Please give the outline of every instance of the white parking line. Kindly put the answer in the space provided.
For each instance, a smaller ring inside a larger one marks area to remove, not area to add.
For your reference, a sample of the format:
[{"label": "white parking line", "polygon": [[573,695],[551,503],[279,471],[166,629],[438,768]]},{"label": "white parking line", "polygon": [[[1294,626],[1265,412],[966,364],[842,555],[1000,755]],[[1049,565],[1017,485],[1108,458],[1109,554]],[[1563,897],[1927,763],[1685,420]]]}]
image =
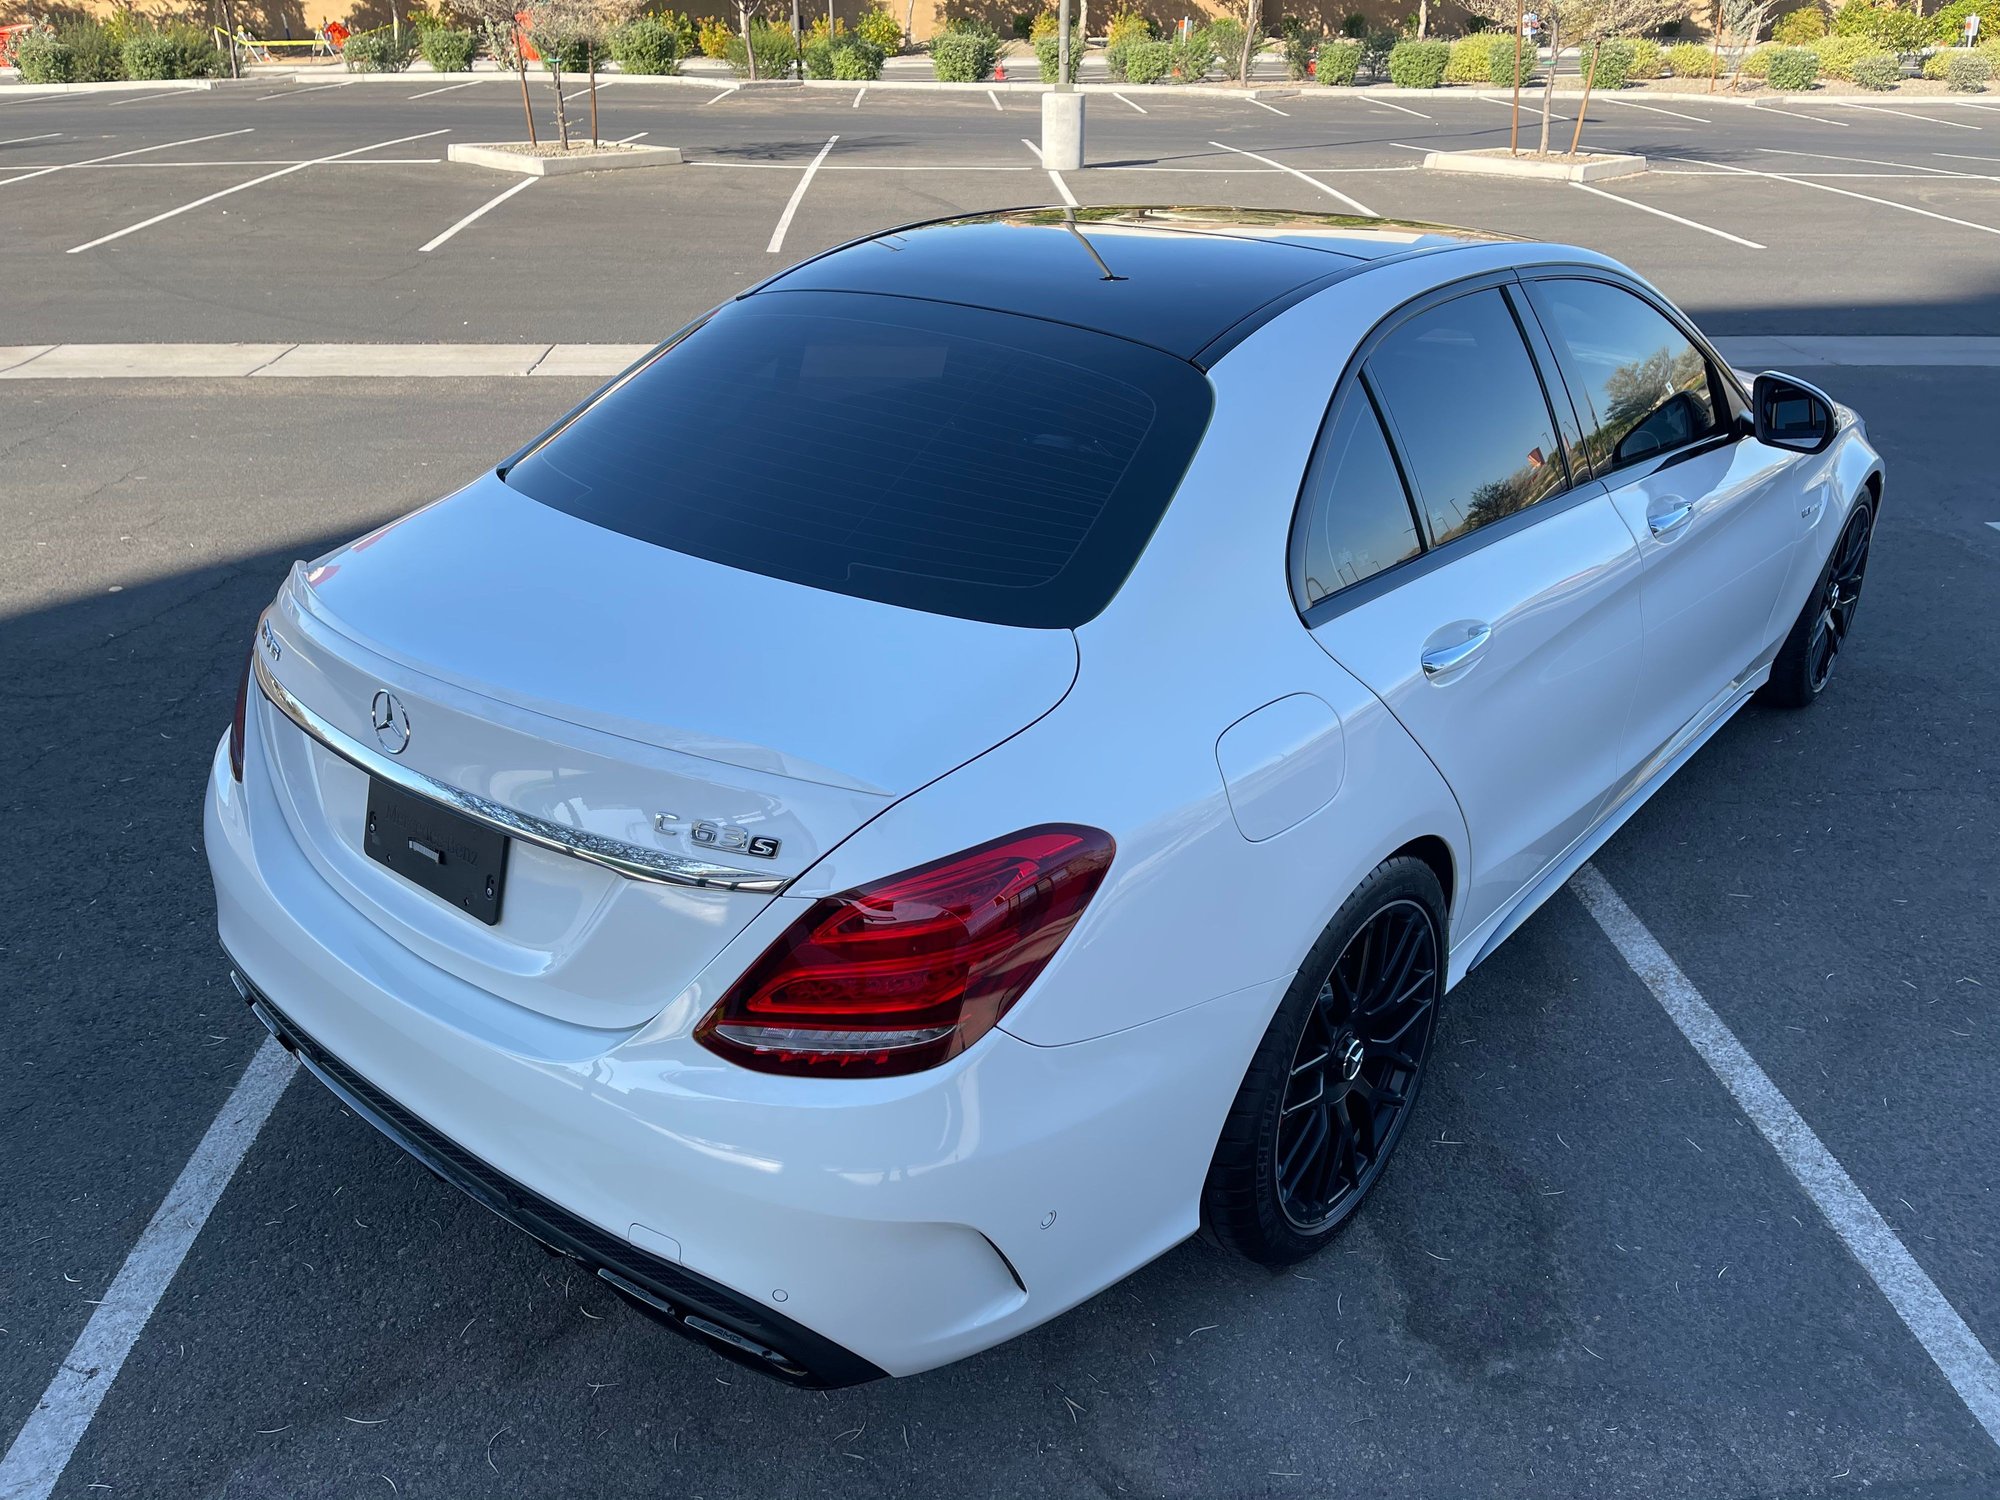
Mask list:
[{"label": "white parking line", "polygon": [[[1775,148],[1753,148],[1763,153],[1898,168],[1907,173],[1924,173],[1979,180],[1978,174],[1877,159]],[[1846,174],[1848,175],[1881,176],[1887,174]]]},{"label": "white parking line", "polygon": [[858,89],[850,107],[855,108],[859,107],[867,91],[866,85]]},{"label": "white parking line", "polygon": [[60,138],[61,132],[52,132],[41,134],[0,140],[0,146]]},{"label": "white parking line", "polygon": [[1247,102],[1282,116],[1289,117],[1286,111],[1281,110],[1251,96]]},{"label": "white parking line", "polygon": [[[563,102],[567,103],[577,98],[587,95],[590,91],[590,85],[587,83],[563,96]],[[599,91],[614,85],[622,80],[618,78],[609,78],[599,77],[596,86]]]},{"label": "white parking line", "polygon": [[254,131],[254,126],[241,129],[139,148],[74,163],[65,163],[28,171],[21,176],[6,179],[0,186],[10,185],[52,173],[121,159],[146,153],[236,136]]},{"label": "white parking line", "polygon": [[186,90],[174,90],[135,96],[127,96],[110,102],[107,107],[117,107],[134,102],[142,102],[181,95],[191,92]]},{"label": "white parking line", "polygon": [[[1519,107],[1525,112],[1546,116],[1553,123],[1573,123],[1572,118],[1548,113],[1538,107],[1524,103]],[[1512,106],[1511,101],[1495,98],[1491,98],[1482,95],[1474,97],[1510,110]]]},{"label": "white parking line", "polygon": [[1695,123],[1710,124],[1714,121],[1653,105],[1641,104],[1603,94],[1594,94],[1593,98],[1600,103],[1609,103],[1669,116]]},{"label": "white parking line", "polygon": [[1718,237],[1752,250],[1764,250],[1766,246],[1647,204],[1593,187],[1587,184],[1572,182],[1572,186],[1597,196],[1680,224]]},{"label": "white parking line", "polygon": [[1777,113],[1791,119],[1802,120],[1838,128],[1850,128],[1847,122],[1830,120],[1774,105],[1753,102],[1747,107],[1752,110]]},{"label": "white parking line", "polygon": [[422,99],[454,90],[466,88],[487,80],[472,80],[429,90],[407,97],[411,100]]},{"label": "white parking line", "polygon": [[1742,1109],[1859,1264],[1865,1270],[1989,1436],[2000,1444],[2000,1367],[1829,1150],[1594,865],[1586,864],[1569,884],[1591,916]]},{"label": "white parking line", "polygon": [[1374,211],[1353,198],[1303,172],[1267,157],[1218,142],[1210,141],[1211,146],[1245,156],[1293,176],[1351,207],[1363,216],[1380,218]]},{"label": "white parking line", "polygon": [[1149,112],[1121,93],[1114,92],[1112,96],[1142,115]]},{"label": "white parking line", "polygon": [[131,1251],[0,1464],[0,1495],[7,1500],[47,1500],[98,1408],[229,1181],[296,1070],[296,1064],[274,1039],[264,1040]]},{"label": "white parking line", "polygon": [[805,170],[789,199],[767,245],[767,253],[778,253],[781,249],[785,235],[798,207],[817,172],[839,138],[837,134],[829,138]]},{"label": "white parking line", "polygon": [[1880,106],[1860,104],[1836,98],[1831,98],[1817,102],[1827,105],[1849,108],[1872,114],[1893,116],[1956,128],[1978,131],[1984,127],[1958,122],[1944,120]]},{"label": "white parking line", "polygon": [[430,253],[470,225],[516,194],[531,186],[541,178],[525,177],[467,215],[430,241],[418,248],[418,253]]},{"label": "white parking line", "polygon": [[1002,104],[995,91],[987,90],[988,96],[997,112],[1004,112]]},{"label": "white parking line", "polygon": [[1763,172],[1713,162],[1724,171],[1789,183],[1877,204],[1920,216],[1995,235],[2000,235],[2000,227],[1960,219],[1908,204],[1881,198],[1795,175]]},{"label": "white parking line", "polygon": [[1368,99],[1363,102],[1379,107],[1384,108],[1427,120],[1433,120],[1432,116],[1386,100]]},{"label": "white parking line", "polygon": [[273,99],[291,97],[304,94],[349,86],[354,80],[350,80],[302,88],[290,89],[258,97],[258,102]]},{"label": "white parking line", "polygon": [[308,168],[414,140],[432,138],[450,132],[444,128],[391,140],[293,164],[251,180],[216,192],[70,249],[65,253],[76,254],[119,239],[231,195]]},{"label": "white parking line", "polygon": [[732,85],[712,96],[710,100],[704,101],[701,107],[705,107],[728,97],[739,90],[742,85]]},{"label": "white parking line", "polygon": [[1934,152],[1933,154],[1944,159],[1967,160],[1992,163],[2000,161],[2000,157],[1954,153]]}]

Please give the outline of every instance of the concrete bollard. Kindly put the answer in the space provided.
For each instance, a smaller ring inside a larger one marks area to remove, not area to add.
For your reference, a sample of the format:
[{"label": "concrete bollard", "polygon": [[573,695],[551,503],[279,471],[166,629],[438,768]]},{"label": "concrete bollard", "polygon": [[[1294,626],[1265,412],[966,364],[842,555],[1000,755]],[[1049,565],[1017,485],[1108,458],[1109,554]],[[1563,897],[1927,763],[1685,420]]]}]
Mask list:
[{"label": "concrete bollard", "polygon": [[1041,147],[1044,167],[1053,171],[1077,170],[1083,167],[1085,131],[1085,96],[1077,92],[1056,90],[1043,94],[1041,102]]}]

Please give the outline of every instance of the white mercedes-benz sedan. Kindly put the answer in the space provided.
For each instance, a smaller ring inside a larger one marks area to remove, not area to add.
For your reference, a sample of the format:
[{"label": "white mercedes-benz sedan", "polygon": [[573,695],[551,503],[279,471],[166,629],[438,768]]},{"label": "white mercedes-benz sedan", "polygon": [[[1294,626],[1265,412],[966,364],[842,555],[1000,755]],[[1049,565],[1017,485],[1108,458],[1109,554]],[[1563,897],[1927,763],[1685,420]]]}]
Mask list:
[{"label": "white mercedes-benz sedan", "polygon": [[464,489],[293,572],[262,618],[205,806],[222,945],[255,1015],[350,1107],[443,1177],[682,1333],[787,1381],[823,1386],[924,1371],[1060,1314],[1198,1230],[1264,1264],[1290,1264],[1324,1246],[1379,1178],[1425,1076],[1439,1002],[1750,698],[1803,707],[1825,688],[1853,623],[1883,471],[1857,416],[1795,378],[1737,375],[1660,292],[1601,254],[1423,225],[1216,209],[1010,211],[886,232],[794,266],[683,330],[539,438]]}]

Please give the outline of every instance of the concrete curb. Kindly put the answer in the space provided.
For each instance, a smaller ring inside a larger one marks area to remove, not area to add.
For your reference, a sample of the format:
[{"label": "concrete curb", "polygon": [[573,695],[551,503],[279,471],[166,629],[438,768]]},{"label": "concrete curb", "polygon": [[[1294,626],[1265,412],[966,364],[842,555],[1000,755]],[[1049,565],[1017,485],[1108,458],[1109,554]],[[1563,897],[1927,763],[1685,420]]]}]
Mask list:
[{"label": "concrete curb", "polygon": [[448,145],[447,160],[533,177],[544,177],[682,165],[682,152],[675,146],[622,145],[614,152],[555,158],[529,155],[488,144],[455,143]]},{"label": "concrete curb", "polygon": [[1481,152],[1429,152],[1422,165],[1428,169],[1480,175],[1509,176],[1580,183],[1639,175],[1647,170],[1646,157],[1635,155],[1596,154],[1582,162],[1554,162]]}]

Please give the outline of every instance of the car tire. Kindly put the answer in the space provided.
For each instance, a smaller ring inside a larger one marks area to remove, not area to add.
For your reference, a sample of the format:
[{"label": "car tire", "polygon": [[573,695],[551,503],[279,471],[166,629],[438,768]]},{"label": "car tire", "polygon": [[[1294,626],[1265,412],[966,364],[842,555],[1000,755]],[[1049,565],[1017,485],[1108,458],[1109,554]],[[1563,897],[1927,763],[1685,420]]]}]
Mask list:
[{"label": "car tire", "polygon": [[1225,1122],[1202,1192],[1203,1230],[1211,1240],[1258,1263],[1279,1267],[1302,1260],[1327,1244],[1374,1186],[1409,1117],[1426,1069],[1446,964],[1445,896],[1433,871],[1416,857],[1398,856],[1379,865],[1347,899],[1305,959],[1268,1026]]},{"label": "car tire", "polygon": [[1830,680],[1857,610],[1872,534],[1873,508],[1867,498],[1857,499],[1821,574],[1774,660],[1770,678],[1757,695],[1758,700],[1776,707],[1803,708],[1815,702]]}]

